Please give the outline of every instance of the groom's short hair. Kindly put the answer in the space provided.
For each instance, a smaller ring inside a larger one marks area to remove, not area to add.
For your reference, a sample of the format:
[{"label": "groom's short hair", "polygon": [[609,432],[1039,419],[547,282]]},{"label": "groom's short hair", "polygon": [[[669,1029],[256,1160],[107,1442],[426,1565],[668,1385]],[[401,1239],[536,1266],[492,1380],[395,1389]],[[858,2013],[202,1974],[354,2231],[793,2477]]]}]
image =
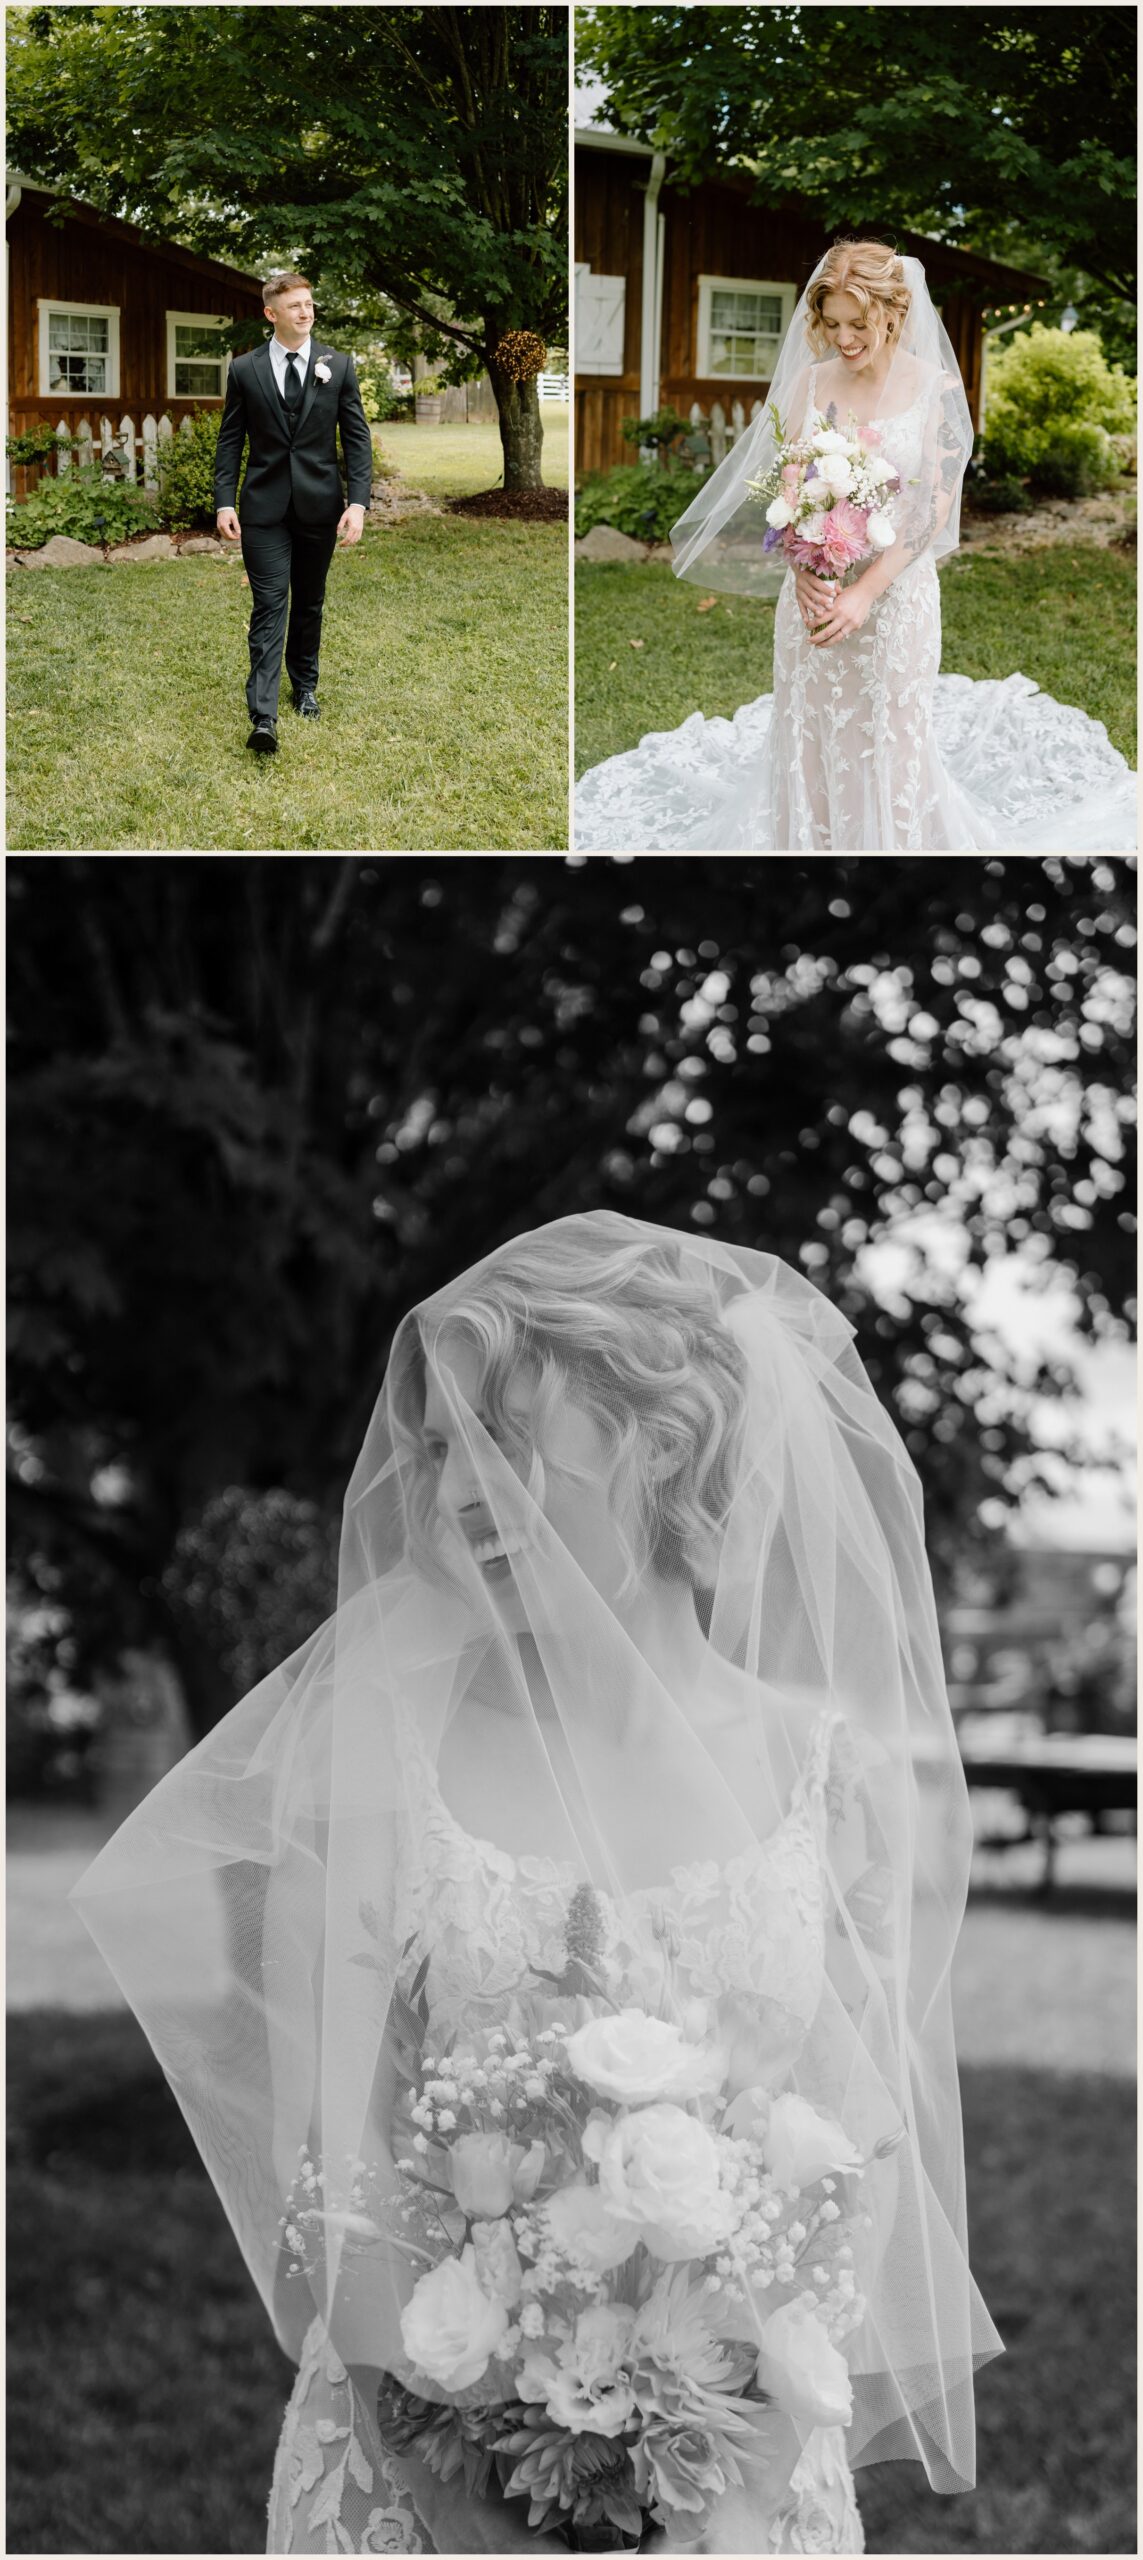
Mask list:
[{"label": "groom's short hair", "polygon": [[265,303],[273,302],[289,291],[303,288],[312,291],[311,281],[295,271],[283,271],[272,274],[266,281],[263,287],[263,298]]}]

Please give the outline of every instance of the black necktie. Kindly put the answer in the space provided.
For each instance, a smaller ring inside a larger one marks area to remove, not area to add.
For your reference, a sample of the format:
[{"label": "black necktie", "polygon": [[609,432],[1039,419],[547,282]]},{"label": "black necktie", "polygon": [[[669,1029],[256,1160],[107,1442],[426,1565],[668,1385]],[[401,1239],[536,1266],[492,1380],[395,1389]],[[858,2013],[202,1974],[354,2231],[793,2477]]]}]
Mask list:
[{"label": "black necktie", "polygon": [[285,406],[291,421],[295,416],[302,397],[302,386],[300,376],[297,370],[298,358],[296,354],[291,352],[287,357],[284,391]]}]

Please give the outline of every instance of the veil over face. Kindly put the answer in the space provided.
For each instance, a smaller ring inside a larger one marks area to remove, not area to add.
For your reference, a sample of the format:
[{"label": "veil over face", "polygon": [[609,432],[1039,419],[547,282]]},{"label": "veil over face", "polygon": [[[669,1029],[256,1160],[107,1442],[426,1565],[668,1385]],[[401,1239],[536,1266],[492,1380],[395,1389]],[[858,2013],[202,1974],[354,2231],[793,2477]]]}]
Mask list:
[{"label": "veil over face", "polygon": [[[809,294],[832,253],[826,253],[812,272],[783,339],[765,407],[734,444],[719,467],[700,483],[695,497],[671,531],[675,573],[713,588],[750,595],[769,592],[769,562],[763,554],[766,513],[747,485],[769,473],[780,443],[803,435],[821,361],[814,348]],[[922,261],[907,255],[899,261],[911,299],[879,400],[879,424],[916,407],[921,419],[921,459],[916,473],[894,496],[890,510],[898,543],[913,557],[927,550],[935,559],[958,547],[961,486],[975,439],[971,415],[952,344],[930,297]]]},{"label": "veil over face", "polygon": [[[346,2363],[407,2373],[400,2320],[415,2276],[399,2228],[394,2055],[418,2002],[436,2037],[525,2027],[538,1983],[512,1967],[514,1892],[546,1896],[559,1927],[573,1903],[629,1955],[649,2014],[694,2029],[673,1957],[670,1894],[680,1877],[749,1877],[781,1833],[824,1718],[833,1752],[812,1991],[801,2017],[767,1990],[766,1947],[746,2006],[710,1979],[708,2017],[745,2042],[741,2086],[791,2090],[836,2116],[864,2157],[863,2323],[847,2346],[855,2394],[850,2459],[920,2458],[939,2489],[974,2479],[973,2368],[1001,2347],[969,2271],[949,1966],[966,1892],[972,1825],[945,1691],[915,1473],[855,1354],[851,1326],[806,1280],[770,1255],[600,1212],[566,1218],[505,1244],[403,1319],[346,1499],[336,1612],[304,1647],[246,1697],[128,1820],[77,1888],[81,1913],[150,2037],[197,2140],[281,2341],[295,2351],[316,2309]],[[430,1924],[433,1874],[469,1914],[463,2000],[435,1953]],[[772,1862],[766,1907],[777,1936],[785,1925]],[[429,1877],[428,1904],[409,1899],[411,1876]]]}]

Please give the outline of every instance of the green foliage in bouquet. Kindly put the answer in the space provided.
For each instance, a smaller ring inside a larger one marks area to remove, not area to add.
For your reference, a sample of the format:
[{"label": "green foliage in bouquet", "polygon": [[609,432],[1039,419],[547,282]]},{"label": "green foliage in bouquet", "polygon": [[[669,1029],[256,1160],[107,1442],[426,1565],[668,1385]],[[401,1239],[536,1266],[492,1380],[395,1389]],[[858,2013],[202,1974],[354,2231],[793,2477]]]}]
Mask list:
[{"label": "green foliage in bouquet", "polygon": [[665,541],[695,492],[688,479],[661,471],[657,466],[623,465],[604,475],[586,480],[575,502],[575,532],[580,538],[598,524],[610,526],[632,537],[651,543]]},{"label": "green foliage in bouquet", "polygon": [[57,478],[46,476],[28,499],[9,503],[7,513],[7,541],[12,548],[38,549],[56,534],[94,544],[109,545],[155,527],[157,514],[151,500],[131,486],[105,479],[99,469],[90,465]]},{"label": "green foliage in bouquet", "polygon": [[1109,435],[1131,431],[1136,419],[1136,386],[1118,366],[1109,365],[1097,334],[1087,331],[1064,332],[1035,323],[990,357],[983,455],[990,476],[1027,476],[1033,487],[1047,494],[1079,496],[1113,477],[1116,469]]}]

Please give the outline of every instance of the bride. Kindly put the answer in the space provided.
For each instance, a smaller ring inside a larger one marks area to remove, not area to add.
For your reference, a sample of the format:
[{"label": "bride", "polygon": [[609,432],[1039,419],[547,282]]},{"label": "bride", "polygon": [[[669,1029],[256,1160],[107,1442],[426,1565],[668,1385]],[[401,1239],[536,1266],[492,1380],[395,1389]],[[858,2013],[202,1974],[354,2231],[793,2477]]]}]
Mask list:
[{"label": "bride", "polygon": [[954,351],[929,296],[922,264],[874,241],[838,241],[818,263],[782,345],[767,404],[672,529],[676,573],[715,591],[762,593],[766,512],[747,484],[766,475],[781,440],[807,436],[815,423],[850,427],[899,473],[892,545],[827,585],[804,569],[789,569],[774,614],[774,691],[742,707],[731,721],[694,712],[675,732],[657,732],[587,773],[577,789],[575,842],[581,851],[1115,851],[1136,845],[1136,779],[1097,721],[1052,700],[1020,673],[990,682],[940,674],[940,596],[936,562],[957,548],[961,486],[974,434]]},{"label": "bride", "polygon": [[969,2272],[949,1967],[966,1888],[972,1826],[943,1682],[914,1471],[854,1352],[851,1327],[809,1283],[771,1256],[600,1212],[563,1219],[503,1246],[404,1319],[346,1501],[336,1613],[311,1642],[248,1696],[127,1821],[76,1890],[84,1917],[147,2031],[193,2130],[280,2341],[298,2366],[270,2492],[268,2551],[860,2551],[854,2470],[873,2460],[920,2459],[938,2491],[974,2482],[973,2370],[1002,2346]]}]

